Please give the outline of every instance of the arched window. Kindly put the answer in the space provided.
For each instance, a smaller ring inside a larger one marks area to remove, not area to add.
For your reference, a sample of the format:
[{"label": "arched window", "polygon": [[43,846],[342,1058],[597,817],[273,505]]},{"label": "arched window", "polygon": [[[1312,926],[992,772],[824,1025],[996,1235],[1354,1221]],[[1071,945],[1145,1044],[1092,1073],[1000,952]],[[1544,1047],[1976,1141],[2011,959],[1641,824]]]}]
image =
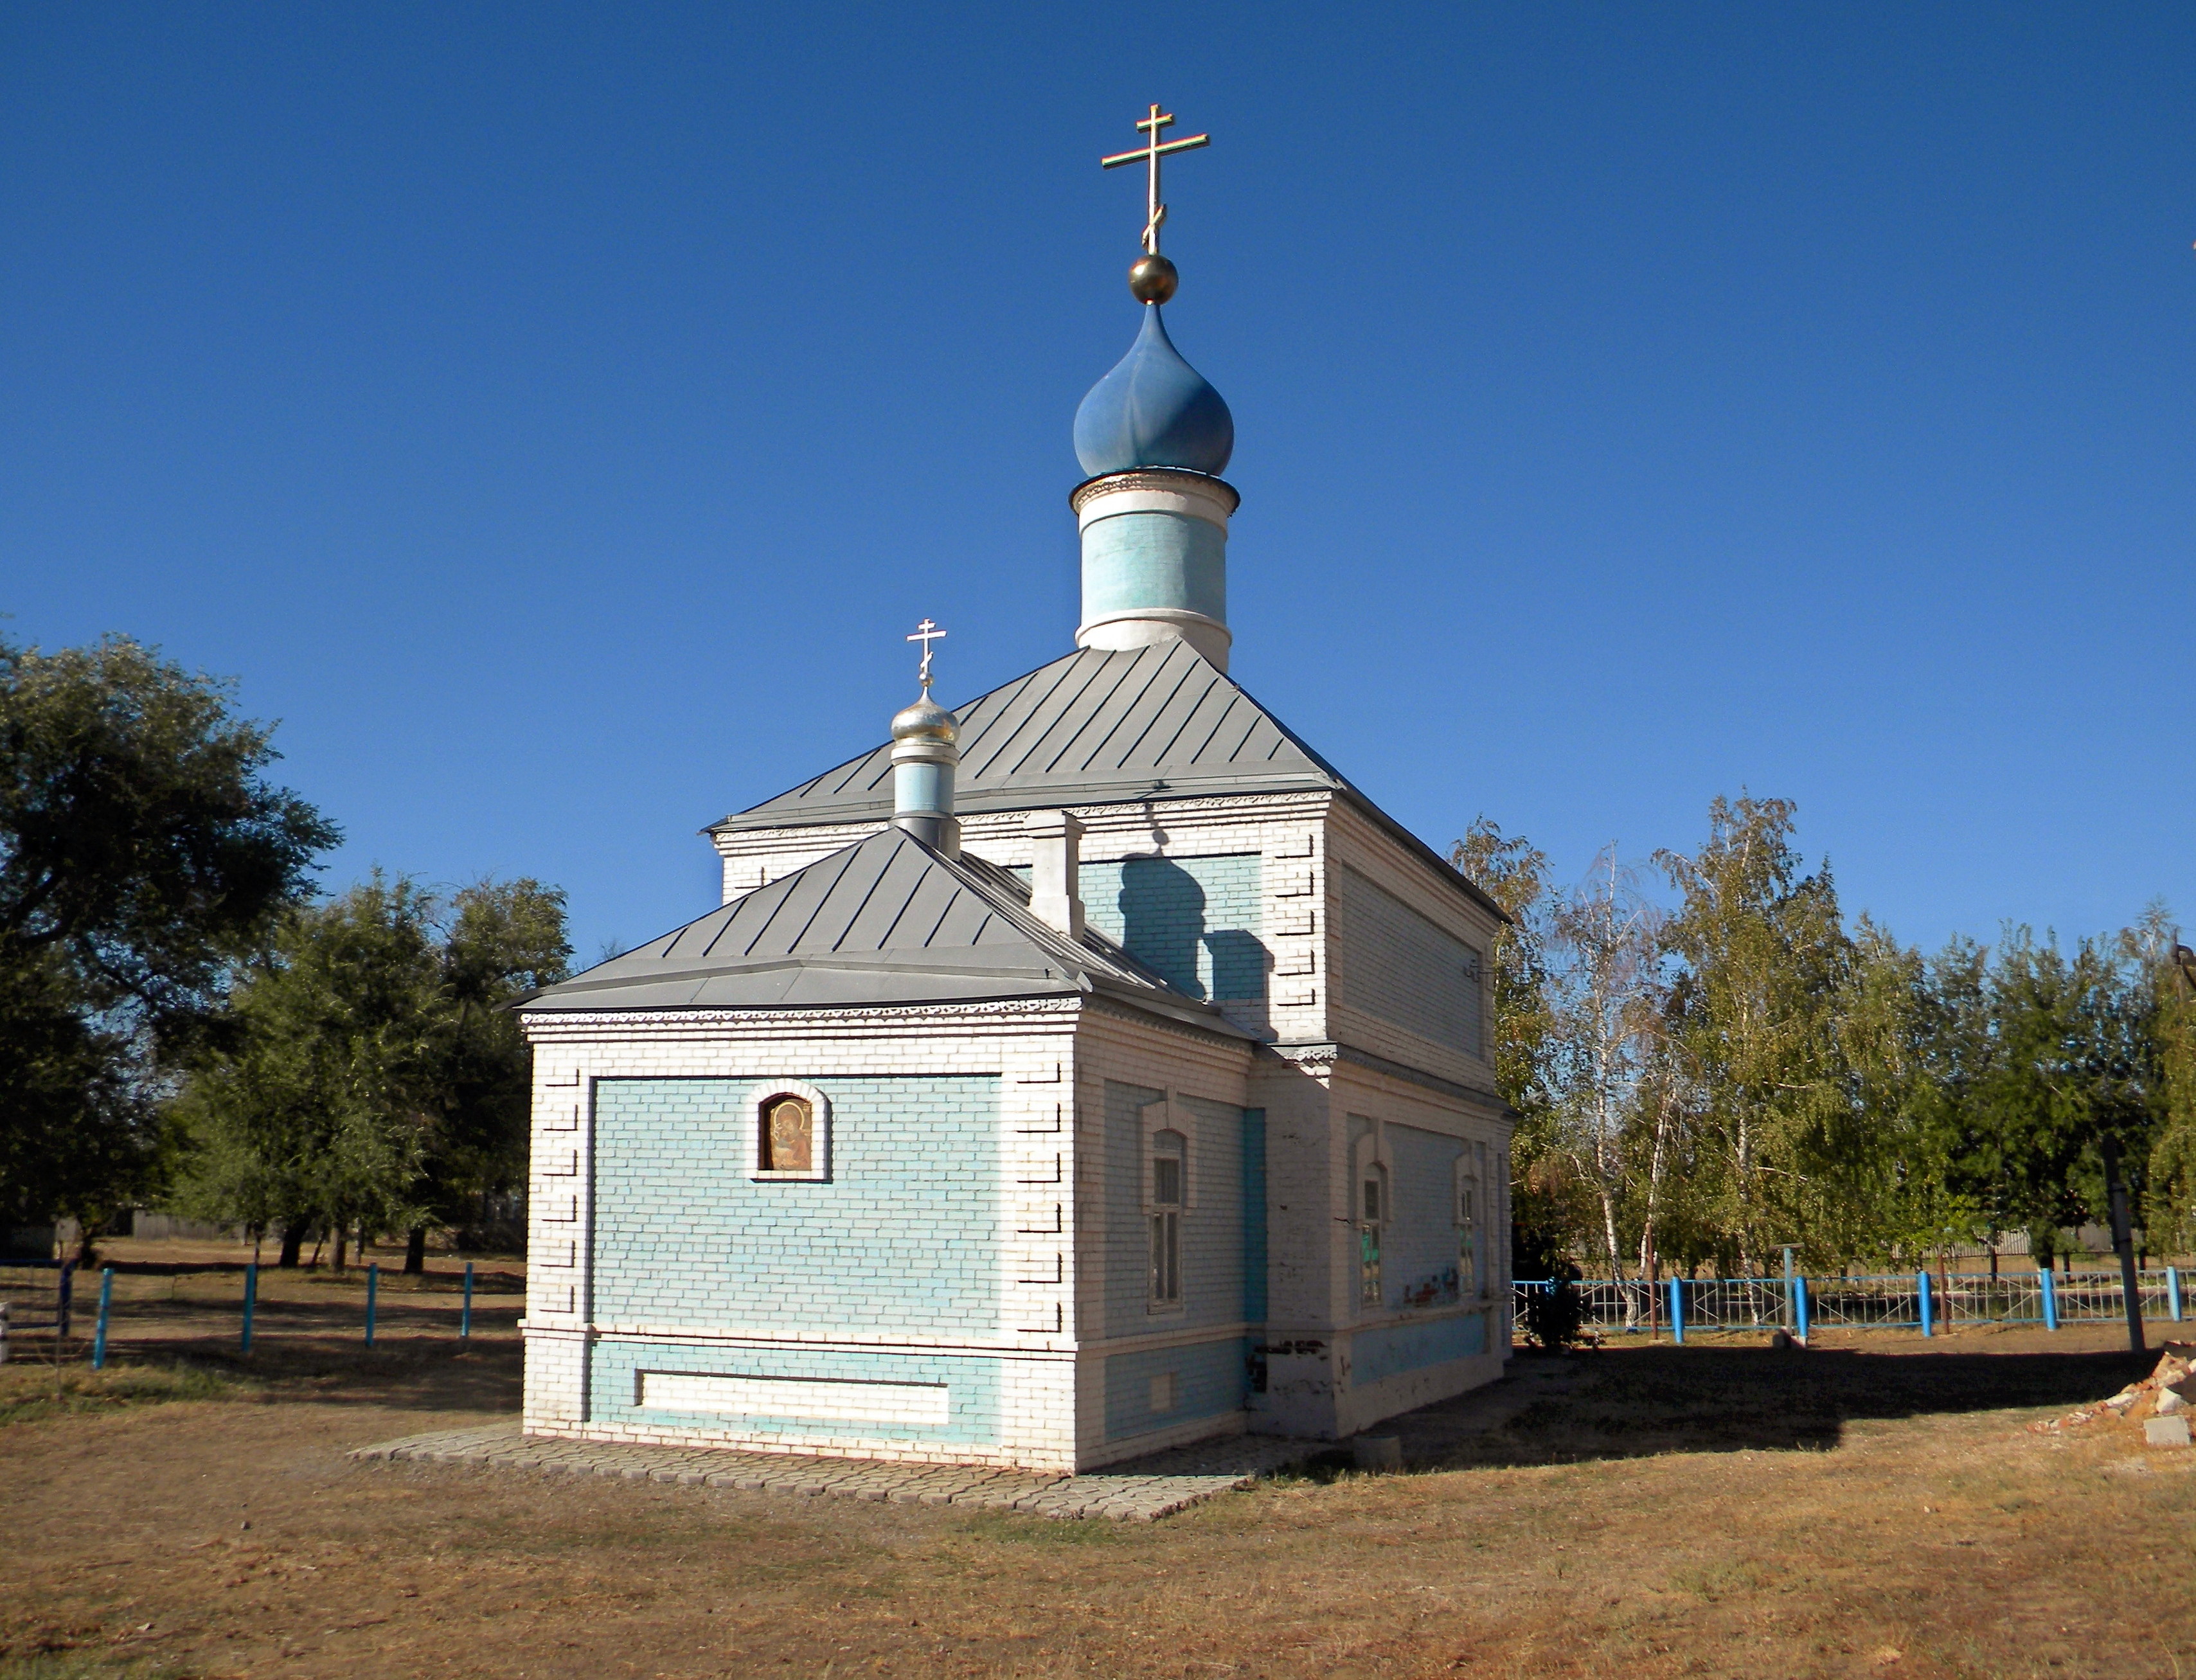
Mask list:
[{"label": "arched window", "polygon": [[758,1179],[823,1180],[828,1177],[829,1103],[824,1093],[806,1082],[789,1081],[766,1088],[757,1095],[753,1110],[752,1173]]},{"label": "arched window", "polygon": [[1150,1302],[1154,1308],[1176,1307],[1182,1301],[1181,1221],[1185,1197],[1186,1138],[1179,1132],[1164,1129],[1151,1137],[1147,1210],[1151,1240]]},{"label": "arched window", "polygon": [[1360,1305],[1374,1308],[1383,1305],[1382,1253],[1384,1229],[1388,1217],[1388,1196],[1385,1169],[1376,1163],[1364,1167],[1360,1179]]},{"label": "arched window", "polygon": [[1485,1286],[1482,1271],[1480,1191],[1478,1178],[1468,1174],[1459,1180],[1457,1218],[1459,1273],[1464,1293],[1471,1297],[1482,1293]]}]

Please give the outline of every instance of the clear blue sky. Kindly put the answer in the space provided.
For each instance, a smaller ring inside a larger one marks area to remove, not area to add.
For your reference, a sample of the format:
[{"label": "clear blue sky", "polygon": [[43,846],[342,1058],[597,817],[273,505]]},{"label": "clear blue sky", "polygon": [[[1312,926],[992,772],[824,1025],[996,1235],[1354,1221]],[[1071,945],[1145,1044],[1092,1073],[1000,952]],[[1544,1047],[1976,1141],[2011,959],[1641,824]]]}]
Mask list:
[{"label": "clear blue sky", "polygon": [[2185,6],[562,6],[16,4],[0,9],[0,600],[7,634],[51,646],[122,629],[239,683],[246,710],[280,720],[281,774],[345,827],[331,886],[378,864],[439,882],[530,873],[568,888],[581,954],[654,935],[714,902],[714,859],[696,829],[871,745],[912,688],[907,627],[940,620],[940,696],[956,703],[1069,649],[1076,616],[1071,414],[1137,326],[1122,278],[1141,225],[1141,182],[1095,166],[1154,97],[1216,141],[1172,170],[1168,248],[1185,275],[1169,326],[1236,413],[1235,675],[1402,821],[1439,846],[1485,811],[1577,874],[1598,845],[1690,846],[1716,793],[1787,795],[1845,898],[1920,943],[2020,918],[2073,933],[2120,926],[2156,894],[2196,915],[2191,370],[2196,367],[2196,12]]}]

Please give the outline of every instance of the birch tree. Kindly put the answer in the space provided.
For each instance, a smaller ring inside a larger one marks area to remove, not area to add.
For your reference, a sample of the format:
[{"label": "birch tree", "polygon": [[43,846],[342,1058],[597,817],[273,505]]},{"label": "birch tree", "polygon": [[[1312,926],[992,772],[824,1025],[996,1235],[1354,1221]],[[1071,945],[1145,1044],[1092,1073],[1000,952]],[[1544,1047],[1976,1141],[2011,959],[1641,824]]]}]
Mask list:
[{"label": "birch tree", "polygon": [[1636,872],[1621,863],[1614,843],[1598,854],[1583,882],[1548,914],[1548,1066],[1555,1122],[1554,1143],[1577,1178],[1590,1192],[1597,1220],[1596,1238],[1615,1279],[1625,1276],[1627,1244],[1622,1235],[1633,1163],[1629,1155],[1656,1033],[1660,992],[1661,912],[1641,891]]}]

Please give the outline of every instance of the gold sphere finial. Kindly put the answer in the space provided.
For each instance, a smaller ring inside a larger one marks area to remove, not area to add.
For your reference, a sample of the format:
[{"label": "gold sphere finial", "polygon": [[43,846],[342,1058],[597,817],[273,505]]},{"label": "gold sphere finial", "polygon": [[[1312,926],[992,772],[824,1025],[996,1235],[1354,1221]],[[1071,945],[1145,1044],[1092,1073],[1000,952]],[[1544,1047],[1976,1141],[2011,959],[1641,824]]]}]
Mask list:
[{"label": "gold sphere finial", "polygon": [[1129,286],[1132,293],[1140,302],[1148,304],[1164,304],[1174,297],[1178,288],[1179,276],[1175,264],[1164,256],[1154,252],[1145,255],[1134,263],[1129,272]]}]

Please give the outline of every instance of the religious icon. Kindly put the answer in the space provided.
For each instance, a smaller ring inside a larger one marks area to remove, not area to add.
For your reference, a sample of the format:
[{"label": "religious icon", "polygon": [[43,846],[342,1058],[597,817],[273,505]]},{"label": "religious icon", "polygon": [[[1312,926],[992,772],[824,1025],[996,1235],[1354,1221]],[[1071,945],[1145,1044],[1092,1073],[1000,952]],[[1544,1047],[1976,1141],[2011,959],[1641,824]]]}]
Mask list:
[{"label": "religious icon", "polygon": [[809,1104],[801,1098],[785,1094],[766,1103],[764,1114],[762,1169],[768,1171],[812,1171],[812,1113]]}]

